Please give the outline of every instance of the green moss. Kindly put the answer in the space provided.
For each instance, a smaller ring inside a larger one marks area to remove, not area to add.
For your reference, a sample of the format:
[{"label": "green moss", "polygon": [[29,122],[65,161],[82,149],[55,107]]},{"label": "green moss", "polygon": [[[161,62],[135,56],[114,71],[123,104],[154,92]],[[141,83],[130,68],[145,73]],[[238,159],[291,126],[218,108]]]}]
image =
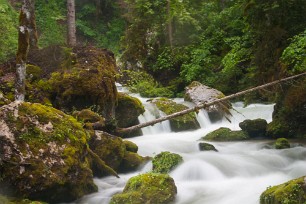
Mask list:
[{"label": "green moss", "polygon": [[129,96],[128,94],[122,93],[118,93],[118,102],[115,110],[116,114],[116,118],[118,127],[129,127],[138,124],[138,116],[144,113],[144,108],[140,100],[134,97]]},{"label": "green moss", "polygon": [[199,143],[199,149],[202,151],[214,151],[218,152],[218,151],[212,144],[206,143]]},{"label": "green moss", "polygon": [[166,152],[161,152],[161,153],[155,156],[152,161],[153,167],[152,171],[155,173],[168,173],[172,170],[178,165],[183,162],[183,158],[179,155],[174,153]]},{"label": "green moss", "polygon": [[306,191],[305,187],[306,183],[306,177],[300,177],[302,178],[295,179],[287,182],[283,184],[268,188],[268,189],[261,194],[260,199],[260,204],[304,204],[306,201]]},{"label": "green moss", "polygon": [[285,138],[278,138],[275,143],[274,145],[276,149],[281,149],[290,148],[290,144],[288,140]]},{"label": "green moss", "polygon": [[140,175],[130,178],[125,187],[122,193],[114,195],[111,200],[109,204],[141,204],[145,203],[156,204],[165,204],[170,203],[174,200],[177,190],[173,179],[169,176],[165,174],[148,173]]},{"label": "green moss", "polygon": [[34,65],[28,64],[26,66],[27,79],[31,81],[39,80],[41,78],[42,74],[42,69],[39,67]]},{"label": "green moss", "polygon": [[123,143],[125,144],[126,148],[126,150],[132,152],[137,153],[138,149],[138,146],[134,143],[130,141],[126,140],[124,140]]},{"label": "green moss", "polygon": [[120,163],[120,168],[121,172],[125,172],[133,170],[135,170],[151,158],[147,157],[143,157],[139,155],[136,153],[127,151],[125,154],[121,164]]},{"label": "green moss", "polygon": [[[197,122],[195,113],[192,112],[181,116],[170,119],[171,130],[176,131],[176,132],[181,131],[194,129],[198,129],[200,127],[198,122]],[[178,112],[188,109],[188,107],[182,104],[178,104],[171,100],[165,98],[161,98],[161,99],[154,100],[153,102],[158,108],[160,110],[166,114],[167,115],[169,115]]]},{"label": "green moss", "polygon": [[33,201],[26,199],[20,199],[12,198],[0,195],[0,203],[3,204],[46,204],[48,203],[37,201]]},{"label": "green moss", "polygon": [[258,137],[264,137],[266,134],[267,125],[267,121],[263,119],[256,119],[254,120],[244,120],[243,122],[239,123],[239,127],[248,134],[251,138]]},{"label": "green moss", "polygon": [[228,128],[226,128],[222,127],[214,131],[209,133],[205,136],[201,138],[202,140],[215,141],[236,141],[249,139],[249,136],[243,131],[232,131]]}]

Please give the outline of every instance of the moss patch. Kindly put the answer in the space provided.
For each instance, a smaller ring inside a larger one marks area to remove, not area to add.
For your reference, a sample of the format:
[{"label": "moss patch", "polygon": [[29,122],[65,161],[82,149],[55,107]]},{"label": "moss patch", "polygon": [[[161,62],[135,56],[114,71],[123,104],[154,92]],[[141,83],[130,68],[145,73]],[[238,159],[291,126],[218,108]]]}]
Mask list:
[{"label": "moss patch", "polygon": [[174,180],[169,176],[165,174],[148,173],[140,175],[130,178],[125,187],[122,193],[114,195],[111,200],[109,204],[141,204],[145,203],[156,204],[164,204],[171,203],[174,199],[177,192],[177,189],[175,185]]},{"label": "moss patch", "polygon": [[274,186],[269,188],[261,194],[260,199],[260,204],[304,204],[306,201],[306,177],[302,177],[297,179],[292,180],[280,185]]},{"label": "moss patch", "polygon": [[233,131],[228,128],[226,128],[222,127],[214,131],[209,133],[205,136],[201,138],[202,140],[215,141],[236,141],[249,139],[249,136],[243,131]]},{"label": "moss patch", "polygon": [[155,173],[168,173],[181,163],[183,162],[183,158],[179,155],[174,153],[166,152],[161,152],[161,153],[155,156],[152,161],[153,167],[152,171]]},{"label": "moss patch", "polygon": [[290,148],[290,144],[288,140],[285,138],[279,138],[275,141],[274,145],[276,149],[281,149]]},{"label": "moss patch", "polygon": [[[196,119],[196,117],[195,113],[191,112],[192,113],[185,114],[185,115],[170,119],[170,121],[171,129],[176,132],[188,130],[192,130],[200,128],[200,126]],[[173,101],[168,99],[162,98],[163,99],[158,99],[153,101],[153,102],[158,108],[160,110],[166,114],[167,115],[168,115],[181,111],[188,109],[188,107],[182,104],[178,104]]]}]

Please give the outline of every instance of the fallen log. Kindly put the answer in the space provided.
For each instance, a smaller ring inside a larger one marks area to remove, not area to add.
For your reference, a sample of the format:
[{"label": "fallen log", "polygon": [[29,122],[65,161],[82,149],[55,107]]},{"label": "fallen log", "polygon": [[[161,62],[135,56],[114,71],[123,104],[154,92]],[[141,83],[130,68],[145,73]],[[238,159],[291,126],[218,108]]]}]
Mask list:
[{"label": "fallen log", "polygon": [[180,116],[187,114],[191,112],[196,112],[201,109],[204,108],[204,109],[212,105],[223,102],[228,100],[248,93],[268,87],[277,84],[300,77],[306,75],[306,72],[300,74],[289,77],[282,79],[277,80],[269,83],[252,88],[221,98],[207,103],[203,103],[195,106],[195,107],[184,110],[170,115],[164,116],[148,122],[143,123],[133,126],[126,128],[118,128],[116,131],[117,134],[128,133],[135,130],[145,127],[154,125],[154,124]]}]

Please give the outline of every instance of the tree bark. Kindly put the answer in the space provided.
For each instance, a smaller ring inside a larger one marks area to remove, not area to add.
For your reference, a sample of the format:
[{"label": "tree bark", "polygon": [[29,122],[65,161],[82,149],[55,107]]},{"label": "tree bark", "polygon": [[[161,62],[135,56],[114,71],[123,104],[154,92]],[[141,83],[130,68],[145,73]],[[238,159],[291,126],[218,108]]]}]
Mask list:
[{"label": "tree bark", "polygon": [[168,22],[168,26],[167,24],[168,30],[168,38],[171,50],[173,47],[173,32],[172,23],[171,8],[171,0],[167,0],[167,6]]},{"label": "tree bark", "polygon": [[29,33],[29,42],[30,45],[29,50],[38,49],[38,38],[36,22],[35,7],[35,0],[31,0],[30,2],[30,6],[29,11],[31,15],[30,16]]},{"label": "tree bark", "polygon": [[18,101],[24,101],[25,95],[25,84],[26,68],[26,64],[27,56],[30,45],[30,34],[32,30],[31,26],[33,25],[32,21],[35,20],[35,15],[33,18],[31,6],[33,2],[30,0],[23,0],[23,4],[20,11],[19,20],[18,42],[18,47],[16,57],[16,72],[15,93],[15,100]]},{"label": "tree bark", "polygon": [[173,114],[162,117],[159,118],[148,122],[143,123],[133,126],[126,128],[121,128],[116,130],[117,134],[127,133],[144,127],[151,126],[157,123],[167,120],[193,112],[197,112],[199,109],[206,108],[217,103],[221,103],[230,99],[249,93],[258,90],[286,81],[306,75],[306,72],[300,74],[289,77],[271,82],[263,85],[248,89],[247,90],[236,93],[208,103],[203,103],[196,106],[192,108],[187,109]]},{"label": "tree bark", "polygon": [[67,38],[67,42],[68,46],[72,47],[76,46],[76,31],[75,14],[75,0],[67,0],[67,31],[68,29]]}]

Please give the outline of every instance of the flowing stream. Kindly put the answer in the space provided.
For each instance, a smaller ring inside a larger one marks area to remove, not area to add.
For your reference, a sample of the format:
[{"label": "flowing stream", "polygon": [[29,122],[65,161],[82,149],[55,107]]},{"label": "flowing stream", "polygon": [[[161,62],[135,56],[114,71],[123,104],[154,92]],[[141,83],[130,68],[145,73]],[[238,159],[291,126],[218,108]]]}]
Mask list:
[{"label": "flowing stream", "polygon": [[[175,133],[170,130],[169,122],[166,122],[142,129],[145,135],[128,139],[139,145],[139,154],[143,156],[153,156],[163,151],[168,151],[180,154],[185,161],[169,174],[174,178],[178,191],[175,204],[258,204],[260,195],[267,187],[283,183],[291,179],[305,175],[306,165],[306,147],[293,143],[294,148],[279,150],[271,149],[271,141],[266,141],[260,140],[241,142],[211,142],[219,152],[215,152],[199,151],[198,145],[199,139],[208,133],[220,127],[228,127],[234,130],[239,129],[239,123],[246,119],[251,119],[262,118],[271,123],[272,117],[273,105],[253,104],[244,108],[242,103],[233,103],[234,111],[232,111],[231,123],[225,120],[212,124],[209,119],[205,111],[200,111],[197,117],[202,129],[192,131]],[[95,179],[95,182],[99,188],[99,192],[86,196],[76,203],[89,204],[107,204],[113,194],[122,191],[128,179],[131,177],[151,170],[153,164],[149,163],[136,172],[125,174],[120,174],[120,179],[113,177],[107,177],[100,179]],[[150,120],[162,114],[153,106],[137,95],[132,95],[139,98],[144,104],[146,108],[146,113],[138,118],[142,122]],[[177,102],[182,103],[183,99],[176,99]]]}]

